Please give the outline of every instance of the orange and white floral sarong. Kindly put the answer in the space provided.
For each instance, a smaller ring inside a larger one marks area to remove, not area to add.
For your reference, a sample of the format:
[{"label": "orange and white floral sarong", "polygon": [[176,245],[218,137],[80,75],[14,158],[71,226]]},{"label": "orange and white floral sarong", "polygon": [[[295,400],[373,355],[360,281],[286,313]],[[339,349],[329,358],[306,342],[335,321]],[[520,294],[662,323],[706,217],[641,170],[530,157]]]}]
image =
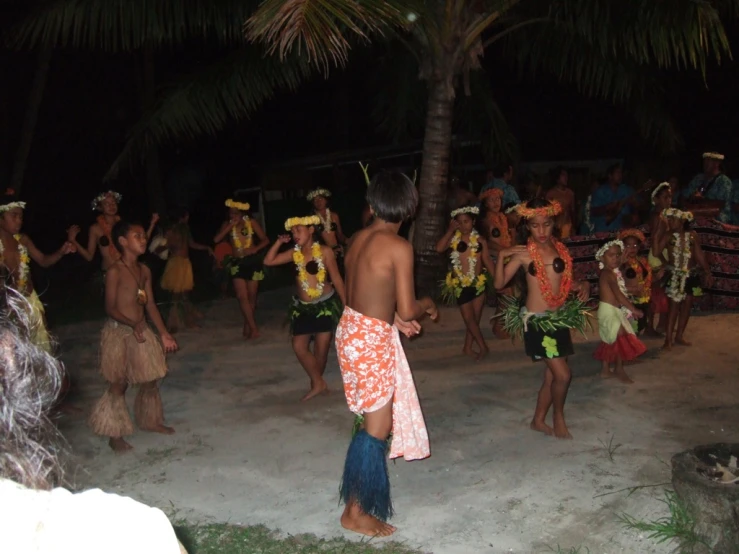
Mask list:
[{"label": "orange and white floral sarong", "polygon": [[386,322],[364,315],[346,306],[337,327],[335,342],[344,385],[346,399],[350,410],[357,414],[377,411],[393,399],[393,420],[390,458],[404,457],[407,461],[423,459],[430,456],[430,451],[428,435],[410,368],[402,346],[398,329]]}]

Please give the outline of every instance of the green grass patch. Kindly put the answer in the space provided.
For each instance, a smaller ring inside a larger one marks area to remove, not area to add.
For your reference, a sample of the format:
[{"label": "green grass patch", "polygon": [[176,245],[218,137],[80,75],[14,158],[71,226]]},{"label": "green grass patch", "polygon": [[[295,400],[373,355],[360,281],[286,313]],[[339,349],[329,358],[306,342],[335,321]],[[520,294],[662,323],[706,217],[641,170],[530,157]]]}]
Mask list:
[{"label": "green grass patch", "polygon": [[273,531],[263,526],[239,526],[225,523],[193,525],[183,521],[175,525],[175,530],[180,541],[190,554],[379,554],[423,554],[417,550],[410,549],[398,543],[375,540],[368,538],[362,541],[349,541],[342,538],[320,539],[312,535],[300,535],[281,538]]}]

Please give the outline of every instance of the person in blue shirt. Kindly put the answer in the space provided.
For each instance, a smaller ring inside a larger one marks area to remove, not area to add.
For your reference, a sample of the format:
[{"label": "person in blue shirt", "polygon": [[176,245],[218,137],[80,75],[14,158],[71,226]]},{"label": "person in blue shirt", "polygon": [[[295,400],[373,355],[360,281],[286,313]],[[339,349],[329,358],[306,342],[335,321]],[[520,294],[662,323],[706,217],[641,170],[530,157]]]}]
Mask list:
[{"label": "person in blue shirt", "polygon": [[622,182],[623,171],[620,165],[613,165],[608,169],[606,182],[602,184],[593,192],[591,202],[591,223],[595,233],[604,232],[614,232],[631,225],[631,215],[636,212],[636,197],[633,189]]},{"label": "person in blue shirt", "polygon": [[482,187],[480,194],[491,188],[496,188],[503,191],[502,205],[512,204],[519,204],[521,201],[515,188],[510,184],[513,178],[513,167],[509,164],[503,164],[487,174],[487,175],[493,178]]},{"label": "person in blue shirt", "polygon": [[733,183],[723,172],[722,163],[724,159],[724,155],[717,152],[705,152],[703,156],[703,173],[695,176],[681,193],[681,198],[686,209],[695,212],[695,215],[706,215],[714,217],[724,223],[732,223],[732,200],[735,196]]}]

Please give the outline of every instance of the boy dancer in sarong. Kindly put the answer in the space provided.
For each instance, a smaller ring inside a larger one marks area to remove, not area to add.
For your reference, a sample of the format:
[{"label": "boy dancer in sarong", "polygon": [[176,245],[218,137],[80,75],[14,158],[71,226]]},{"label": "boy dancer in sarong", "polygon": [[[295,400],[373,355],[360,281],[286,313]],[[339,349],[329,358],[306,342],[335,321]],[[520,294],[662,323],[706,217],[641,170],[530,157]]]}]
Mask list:
[{"label": "boy dancer in sarong", "polygon": [[[503,313],[504,328],[513,336],[523,335],[526,354],[534,361],[544,361],[546,365],[543,384],[539,392],[535,413],[530,428],[561,439],[572,439],[564,419],[564,406],[571,379],[571,372],[566,358],[574,353],[571,335],[572,327],[582,332],[587,326],[587,315],[584,305],[590,294],[590,285],[585,281],[574,281],[572,259],[566,246],[553,236],[556,218],[561,212],[561,207],[557,202],[537,198],[517,206],[517,212],[526,220],[527,244],[506,248],[500,252],[496,266],[495,283],[496,289],[501,290],[518,274],[520,283],[521,301],[506,298]],[[553,407],[553,427],[548,426],[545,420],[550,407]],[[578,298],[569,298],[570,293],[576,293]],[[507,265],[504,260],[509,257]]]},{"label": "boy dancer in sarong", "polygon": [[[639,319],[645,314],[629,300],[625,281],[620,270],[625,244],[620,240],[614,240],[607,243],[598,250],[595,256],[601,270],[599,281],[600,301],[598,311],[599,334],[602,341],[592,356],[602,362],[601,378],[617,377],[623,383],[632,384],[633,382],[624,371],[623,365],[625,361],[631,361],[646,352],[646,346],[636,337],[632,322],[634,318]],[[611,364],[615,365],[612,373],[610,368]]]},{"label": "boy dancer in sarong", "polygon": [[[135,415],[139,429],[171,435],[175,430],[164,425],[163,407],[157,382],[167,374],[165,352],[177,351],[177,343],[167,331],[155,302],[152,290],[150,269],[137,261],[146,251],[147,239],[143,226],[120,221],[112,229],[111,238],[122,257],[107,269],[105,280],[105,309],[109,318],[104,325],[101,336],[101,372],[109,384],[109,388],[93,408],[88,422],[95,434],[109,437],[109,446],[118,453],[133,448],[122,437],[134,433],[125,400],[125,392],[129,385],[140,385],[135,401]],[[151,319],[160,336],[156,336],[147,323],[146,314]]]},{"label": "boy dancer in sarong", "polygon": [[348,405],[352,413],[364,416],[364,427],[354,436],[347,452],[341,488],[342,499],[346,506],[340,522],[347,529],[370,536],[389,536],[396,529],[385,522],[392,516],[389,478],[387,468],[387,439],[392,431],[390,458],[402,456],[408,461],[426,458],[430,453],[427,433],[412,377],[400,340],[399,331],[410,337],[421,330],[416,320],[427,314],[433,319],[437,318],[437,308],[431,298],[415,299],[412,246],[397,234],[402,223],[414,214],[418,201],[418,194],[412,181],[400,172],[382,172],[368,186],[367,199],[374,217],[370,225],[356,234],[346,257],[346,286],[347,302],[336,333],[336,346]]}]

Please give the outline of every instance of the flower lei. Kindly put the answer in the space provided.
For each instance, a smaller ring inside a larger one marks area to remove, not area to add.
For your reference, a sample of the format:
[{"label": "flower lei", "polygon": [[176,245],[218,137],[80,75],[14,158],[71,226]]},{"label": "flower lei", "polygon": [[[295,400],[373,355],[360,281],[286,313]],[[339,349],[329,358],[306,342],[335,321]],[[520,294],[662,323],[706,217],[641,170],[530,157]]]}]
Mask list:
[{"label": "flower lei", "polygon": [[673,217],[691,222],[695,219],[692,212],[687,211],[683,211],[676,208],[667,208],[662,211],[661,215],[665,218]]},{"label": "flower lei", "polygon": [[686,298],[685,287],[686,282],[689,272],[689,265],[691,250],[691,241],[692,237],[689,232],[682,233],[682,242],[680,233],[672,233],[675,239],[675,243],[673,247],[673,269],[669,284],[666,292],[669,297],[676,302],[681,302]]},{"label": "flower lei", "polygon": [[[25,295],[28,282],[29,267],[30,259],[27,248],[21,243],[21,235],[19,234],[12,235],[18,244],[19,260],[19,265],[17,269],[16,289]],[[4,262],[4,243],[0,239],[0,261]]]},{"label": "flower lei", "polygon": [[513,213],[514,211],[517,212],[517,210],[520,205],[520,203],[512,206],[511,206],[505,210],[505,214],[507,215]]},{"label": "flower lei", "polygon": [[454,210],[451,213],[451,219],[455,218],[457,215],[464,214],[479,215],[479,208],[476,206],[465,206]]},{"label": "flower lei", "polygon": [[123,197],[119,192],[111,190],[101,193],[92,200],[91,205],[93,211],[97,210],[101,202],[109,195],[113,196],[116,202],[116,203],[120,203]]},{"label": "flower lei", "polygon": [[511,238],[509,231],[507,218],[505,214],[501,212],[488,212],[486,217],[490,222],[491,226],[498,229],[500,233],[499,237],[495,237],[502,245],[504,247],[510,246]]},{"label": "flower lei", "polygon": [[310,202],[311,201],[315,198],[319,196],[324,196],[322,197],[327,198],[331,196],[331,192],[326,189],[322,188],[320,188],[310,192],[307,196],[307,200]]},{"label": "flower lei", "polygon": [[457,229],[451,241],[451,246],[452,250],[450,257],[452,264],[452,270],[454,274],[452,281],[453,286],[461,293],[461,288],[472,286],[475,281],[476,276],[477,256],[478,258],[477,248],[479,241],[479,233],[474,230],[470,233],[469,242],[468,270],[466,274],[462,271],[462,264],[458,247],[461,241],[462,233]]},{"label": "flower lei", "polygon": [[[231,234],[233,245],[237,250],[249,249],[253,243],[253,228],[250,219],[247,215],[244,215],[242,219],[244,223],[241,233],[237,231],[237,225],[232,226]],[[241,236],[245,237],[243,244],[241,241]]]},{"label": "flower lei", "polygon": [[238,202],[231,199],[226,199],[225,206],[230,208],[234,208],[241,211],[248,211],[250,208],[250,204],[245,202]]},{"label": "flower lei", "polygon": [[331,232],[331,228],[332,220],[330,209],[326,207],[326,218],[324,219],[318,211],[316,213],[320,220],[324,232]]},{"label": "flower lei", "polygon": [[552,200],[549,205],[538,208],[529,208],[527,203],[521,203],[516,208],[517,213],[525,219],[530,219],[537,216],[552,217],[560,214],[562,210],[561,205],[558,201]]},{"label": "flower lei", "polygon": [[618,246],[623,253],[625,247],[623,242],[619,239],[615,239],[607,242],[597,251],[595,255],[595,259],[599,262],[599,269],[603,270],[604,266],[602,262],[602,257],[610,248],[614,246]]},{"label": "flower lei", "polygon": [[527,249],[536,270],[536,278],[541,291],[542,297],[549,307],[556,309],[562,306],[565,302],[572,288],[572,259],[566,246],[559,241],[553,238],[551,240],[556,250],[558,255],[565,262],[565,269],[562,276],[559,293],[555,295],[552,290],[552,287],[546,272],[542,257],[532,237],[528,239]]},{"label": "flower lei", "polygon": [[669,183],[667,182],[663,182],[656,186],[655,188],[651,194],[651,203],[653,206],[656,205],[655,199],[662,189],[667,188],[671,188]]},{"label": "flower lei", "polygon": [[293,227],[302,225],[303,226],[313,226],[321,224],[321,219],[316,215],[311,216],[303,217],[296,217],[290,218],[285,221],[285,230],[290,231]]},{"label": "flower lei", "polygon": [[[621,293],[627,298],[629,298],[629,294],[622,274],[619,268],[612,270],[616,276],[618,286]],[[623,313],[627,320],[631,320],[634,318],[633,313],[629,309],[624,306],[620,306],[621,313]]]},{"label": "flower lei", "polygon": [[314,288],[310,287],[308,279],[308,274],[306,270],[305,257],[301,250],[300,246],[296,244],[294,248],[293,259],[296,266],[301,287],[310,299],[319,299],[322,295],[325,283],[326,271],[321,253],[321,247],[320,243],[314,242],[311,247],[311,254],[318,267],[318,271],[316,275],[317,286]]}]

